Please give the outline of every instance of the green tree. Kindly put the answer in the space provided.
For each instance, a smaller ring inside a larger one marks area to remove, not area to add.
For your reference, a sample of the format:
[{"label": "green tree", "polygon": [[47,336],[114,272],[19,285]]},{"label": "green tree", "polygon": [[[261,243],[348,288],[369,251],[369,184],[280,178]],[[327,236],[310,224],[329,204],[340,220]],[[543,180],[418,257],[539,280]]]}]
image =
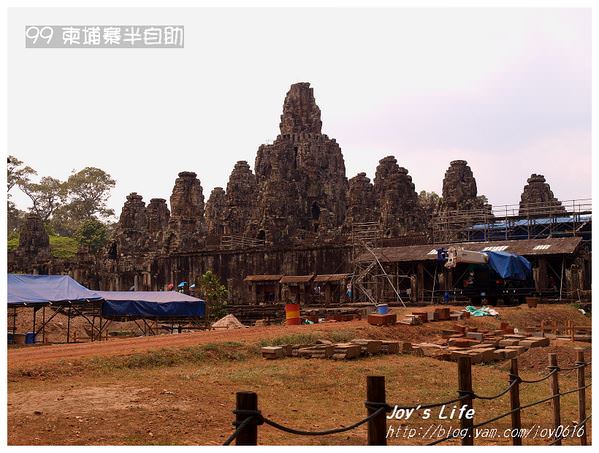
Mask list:
[{"label": "green tree", "polygon": [[209,318],[213,320],[221,318],[227,314],[227,302],[228,292],[225,286],[221,282],[217,275],[211,271],[207,271],[198,279],[197,286],[200,297],[204,299],[208,307],[208,312]]},{"label": "green tree", "polygon": [[92,253],[96,253],[104,247],[108,240],[108,229],[105,224],[95,219],[89,219],[82,224],[77,231],[76,238],[80,246],[88,246]]},{"label": "green tree", "polygon": [[439,195],[434,192],[427,192],[423,190],[419,193],[418,200],[420,205],[424,211],[427,217],[427,219],[431,219],[435,214],[437,214],[441,206],[442,199]]},{"label": "green tree", "polygon": [[10,200],[11,196],[10,192],[13,188],[16,185],[29,182],[31,176],[36,174],[35,170],[28,166],[24,166],[22,161],[14,156],[9,155],[7,158],[7,231],[9,238],[14,236],[19,230],[25,218],[25,212],[17,208],[15,204]]},{"label": "green tree", "polygon": [[9,239],[17,235],[25,219],[26,213],[23,211],[18,209],[15,204],[11,201],[7,199],[7,232]]},{"label": "green tree", "polygon": [[23,183],[29,182],[31,176],[38,173],[32,168],[28,166],[24,166],[22,161],[15,157],[16,156],[9,155],[7,159],[7,191],[10,192],[12,188],[16,185]]},{"label": "green tree", "polygon": [[46,176],[41,178],[39,183],[27,181],[21,181],[19,184],[20,189],[32,200],[32,206],[31,210],[37,214],[46,225],[53,214],[65,201],[67,194],[65,184],[58,179]]},{"label": "green tree", "polygon": [[108,218],[114,214],[114,210],[107,208],[107,202],[109,198],[111,189],[115,187],[116,183],[109,174],[99,168],[91,167],[86,167],[78,172],[74,172],[68,179],[65,184],[68,195],[68,201],[67,208],[70,218],[76,225],[80,225],[87,220],[91,218],[102,219]]}]

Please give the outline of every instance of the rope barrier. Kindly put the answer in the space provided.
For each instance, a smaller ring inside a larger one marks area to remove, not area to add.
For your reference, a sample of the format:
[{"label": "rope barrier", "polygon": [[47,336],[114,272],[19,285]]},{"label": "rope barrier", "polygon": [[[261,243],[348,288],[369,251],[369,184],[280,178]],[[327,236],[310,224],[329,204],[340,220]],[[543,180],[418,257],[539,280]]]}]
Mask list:
[{"label": "rope barrier", "polygon": [[[222,445],[230,445],[232,441],[236,439],[241,431],[248,425],[253,422],[259,425],[266,424],[286,433],[298,435],[315,436],[338,434],[352,430],[372,420],[383,413],[391,412],[393,408],[407,410],[417,410],[434,408],[458,402],[467,399],[494,400],[508,393],[516,384],[523,383],[530,384],[542,382],[557,373],[562,372],[570,372],[590,365],[590,362],[578,363],[572,367],[567,368],[551,367],[551,371],[541,378],[532,380],[524,380],[519,375],[509,374],[512,381],[509,386],[497,394],[492,396],[479,395],[474,392],[459,391],[459,397],[443,402],[413,405],[409,406],[391,405],[384,402],[377,402],[365,401],[365,407],[375,411],[365,418],[345,427],[335,428],[319,431],[309,431],[288,427],[263,416],[259,410],[245,410],[237,409],[233,411],[236,415],[247,415],[245,419],[237,425],[235,430]],[[571,394],[590,387],[593,383],[553,395],[518,407],[473,425],[469,429],[470,434],[475,429],[501,419],[519,411],[553,400],[557,397]],[[425,445],[429,446],[436,445],[440,443],[460,437],[462,431],[460,430]],[[584,426],[591,417],[590,414],[576,426]],[[563,435],[553,441],[548,445],[554,445],[563,440]]]},{"label": "rope barrier", "polygon": [[519,378],[521,383],[530,384],[541,382],[547,379],[552,376],[560,370],[556,368],[557,369],[554,369],[546,375],[541,378],[533,380],[525,380],[521,378]]},{"label": "rope barrier", "polygon": [[473,397],[477,399],[488,400],[493,400],[498,398],[504,395],[512,389],[515,385],[519,383],[519,382],[516,378],[509,386],[498,394],[493,396],[485,396],[479,395],[475,393],[474,392]]},{"label": "rope barrier", "polygon": [[317,436],[342,433],[351,430],[352,430],[365,423],[371,420],[382,413],[386,412],[385,407],[380,407],[380,408],[367,417],[349,426],[320,431],[306,431],[287,427],[265,417],[263,417],[264,423],[282,431],[292,434],[312,436]]},{"label": "rope barrier", "polygon": [[592,414],[589,414],[588,416],[579,423],[578,422],[577,426],[585,426],[587,422],[592,416]]},{"label": "rope barrier", "polygon": [[227,446],[231,444],[232,441],[236,439],[239,434],[249,423],[253,421],[255,417],[251,416],[242,421],[237,427],[236,429],[223,444],[223,446]]},{"label": "rope barrier", "polygon": [[[510,415],[516,412],[548,401],[553,399],[558,395],[553,395],[547,398],[530,403],[511,410],[501,414],[492,418],[476,424],[472,426],[472,429],[478,428],[493,422]],[[455,435],[453,434],[437,440],[431,443],[425,445],[430,446],[449,440],[459,437],[459,434]],[[564,393],[560,393],[559,395],[570,393],[580,390],[582,388],[578,388]],[[583,420],[584,424],[590,418],[590,414],[586,419]],[[583,424],[582,421],[579,426]],[[585,388],[591,385],[589,384]]]},{"label": "rope barrier", "polygon": [[413,409],[415,410],[428,409],[432,408],[439,407],[461,401],[468,398],[475,398],[474,393],[468,393],[454,399],[447,401],[436,403],[421,404],[412,406],[388,405],[392,408],[395,407],[399,410],[409,410]]},{"label": "rope barrier", "polygon": [[560,371],[571,371],[576,370],[580,368],[584,368],[589,365],[590,365],[590,362],[586,362],[584,363],[576,364],[575,366],[566,368],[560,367]]},{"label": "rope barrier", "polygon": [[562,396],[569,394],[574,393],[587,388],[591,386],[591,383],[590,383],[586,385],[585,386],[576,388],[568,391],[562,392],[561,392],[557,395]]}]

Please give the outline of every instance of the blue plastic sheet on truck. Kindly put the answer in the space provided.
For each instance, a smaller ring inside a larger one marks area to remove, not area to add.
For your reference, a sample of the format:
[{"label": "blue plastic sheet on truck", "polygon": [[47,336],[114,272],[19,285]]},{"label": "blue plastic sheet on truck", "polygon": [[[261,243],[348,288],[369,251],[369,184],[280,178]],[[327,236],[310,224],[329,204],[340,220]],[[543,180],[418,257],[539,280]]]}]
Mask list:
[{"label": "blue plastic sheet on truck", "polygon": [[504,252],[485,252],[488,257],[488,264],[500,277],[504,279],[527,280],[531,277],[532,269],[531,263],[527,259],[522,256]]}]

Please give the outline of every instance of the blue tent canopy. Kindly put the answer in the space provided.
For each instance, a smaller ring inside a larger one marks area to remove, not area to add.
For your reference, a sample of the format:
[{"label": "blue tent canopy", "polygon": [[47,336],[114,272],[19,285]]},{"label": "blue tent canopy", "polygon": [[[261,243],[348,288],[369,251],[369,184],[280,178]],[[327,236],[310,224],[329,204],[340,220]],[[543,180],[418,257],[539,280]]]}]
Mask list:
[{"label": "blue tent canopy", "polygon": [[7,301],[9,305],[40,304],[44,304],[69,301],[74,302],[97,301],[103,299],[97,293],[86,288],[67,275],[32,275],[8,274],[7,291]]},{"label": "blue tent canopy", "polygon": [[98,291],[98,293],[105,301],[102,306],[102,316],[107,319],[122,318],[136,319],[202,317],[205,315],[205,301],[191,296],[173,291]]},{"label": "blue tent canopy", "polygon": [[532,269],[531,263],[525,258],[521,256],[505,252],[485,252],[488,257],[488,265],[502,278],[507,279],[526,280],[531,277]]}]

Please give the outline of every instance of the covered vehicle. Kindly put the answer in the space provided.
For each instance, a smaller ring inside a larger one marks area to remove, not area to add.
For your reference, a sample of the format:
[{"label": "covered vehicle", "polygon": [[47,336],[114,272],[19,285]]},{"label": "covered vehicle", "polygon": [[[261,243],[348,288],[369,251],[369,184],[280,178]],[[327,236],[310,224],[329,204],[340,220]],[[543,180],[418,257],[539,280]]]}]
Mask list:
[{"label": "covered vehicle", "polygon": [[524,257],[516,254],[503,251],[488,251],[476,252],[449,248],[446,267],[453,268],[462,276],[456,284],[455,293],[460,296],[469,298],[474,305],[488,303],[495,305],[500,301],[506,305],[524,303],[524,297],[534,291],[535,286],[532,277],[532,264]]}]

